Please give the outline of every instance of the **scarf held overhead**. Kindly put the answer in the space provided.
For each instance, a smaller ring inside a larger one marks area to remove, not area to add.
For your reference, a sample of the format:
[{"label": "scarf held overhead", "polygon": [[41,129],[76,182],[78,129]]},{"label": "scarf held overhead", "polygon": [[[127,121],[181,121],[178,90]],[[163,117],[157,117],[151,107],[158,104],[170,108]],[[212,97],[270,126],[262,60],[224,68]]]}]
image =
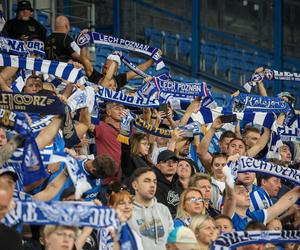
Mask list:
[{"label": "scarf held overhead", "polygon": [[84,47],[87,43],[106,45],[114,47],[126,49],[131,51],[135,51],[149,56],[155,61],[157,65],[156,68],[158,70],[162,69],[165,66],[161,56],[160,56],[158,48],[151,47],[151,46],[128,40],[116,37],[95,32],[90,32],[86,33],[82,33],[78,36],[77,41],[78,46],[80,47]]},{"label": "scarf held overhead", "polygon": [[62,62],[46,60],[30,57],[24,57],[12,55],[4,54],[0,54],[0,66],[7,66],[19,68],[24,69],[32,70],[48,74],[50,74],[63,79],[70,82],[75,83],[82,81],[84,81],[84,74],[82,70],[75,68],[73,64],[70,64]]},{"label": "scarf held overhead", "polygon": [[45,57],[44,47],[44,43],[41,41],[26,41],[26,42],[9,38],[4,37],[0,37],[0,51],[6,53],[24,56],[26,56],[32,53]]},{"label": "scarf held overhead", "polygon": [[9,92],[0,91],[0,108],[9,110],[14,111],[26,112],[44,114],[65,114],[65,104],[63,104],[57,96],[48,95],[32,94],[15,93]]},{"label": "scarf held overhead", "polygon": [[257,83],[266,79],[269,80],[281,80],[296,81],[300,81],[300,73],[294,73],[286,71],[280,71],[269,69],[264,69],[262,72],[258,73],[254,73],[249,81],[244,84],[244,88],[249,92],[251,92],[252,87],[257,85]]}]

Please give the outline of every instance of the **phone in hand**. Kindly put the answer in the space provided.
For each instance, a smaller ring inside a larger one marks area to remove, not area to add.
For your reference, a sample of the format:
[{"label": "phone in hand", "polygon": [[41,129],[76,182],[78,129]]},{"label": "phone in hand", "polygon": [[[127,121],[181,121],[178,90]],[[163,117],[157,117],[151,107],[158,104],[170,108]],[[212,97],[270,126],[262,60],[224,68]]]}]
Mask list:
[{"label": "phone in hand", "polygon": [[231,114],[227,115],[224,115],[220,116],[220,119],[222,123],[228,123],[235,122],[237,121],[237,117],[236,114]]},{"label": "phone in hand", "polygon": [[160,105],[158,111],[160,111],[158,112],[163,111],[167,117],[168,113],[168,105],[169,104],[165,103]]}]

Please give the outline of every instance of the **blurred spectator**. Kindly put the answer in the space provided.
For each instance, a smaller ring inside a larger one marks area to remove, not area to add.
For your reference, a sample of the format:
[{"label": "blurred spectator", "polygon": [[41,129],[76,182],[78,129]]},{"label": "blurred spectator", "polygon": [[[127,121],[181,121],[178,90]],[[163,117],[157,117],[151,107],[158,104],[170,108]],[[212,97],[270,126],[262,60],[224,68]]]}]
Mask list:
[{"label": "blurred spectator", "polygon": [[18,2],[16,12],[16,18],[7,21],[2,31],[2,35],[12,38],[16,39],[20,39],[26,41],[33,37],[42,41],[45,42],[46,36],[46,31],[45,27],[32,17],[34,11],[31,5],[30,1],[23,0]]},{"label": "blurred spectator", "polygon": [[230,217],[221,214],[214,218],[215,219],[215,223],[216,227],[219,231],[219,234],[225,233],[229,233],[233,231],[234,230],[233,225],[233,224]]},{"label": "blurred spectator", "polygon": [[197,239],[199,245],[199,249],[207,250],[210,249],[211,242],[217,238],[218,232],[215,225],[214,219],[208,216],[199,215],[194,217],[193,217],[191,221],[190,228],[194,233]]},{"label": "blurred spectator", "polygon": [[172,230],[169,235],[167,241],[167,250],[194,250],[198,249],[198,243],[196,238],[192,230],[186,227],[180,226],[182,227],[177,227]]},{"label": "blurred spectator", "polygon": [[[0,244],[1,248],[9,250],[19,250],[23,249],[22,244],[21,236],[19,234],[9,227],[0,222]],[[0,220],[2,221],[6,213],[7,214],[13,207],[13,199],[12,201],[13,193],[13,189],[4,179],[0,180]]]},{"label": "blurred spectator", "polygon": [[77,237],[77,228],[73,227],[61,226],[54,226],[47,225],[44,229],[44,239],[45,249],[48,250],[73,250],[75,246],[75,242]]}]

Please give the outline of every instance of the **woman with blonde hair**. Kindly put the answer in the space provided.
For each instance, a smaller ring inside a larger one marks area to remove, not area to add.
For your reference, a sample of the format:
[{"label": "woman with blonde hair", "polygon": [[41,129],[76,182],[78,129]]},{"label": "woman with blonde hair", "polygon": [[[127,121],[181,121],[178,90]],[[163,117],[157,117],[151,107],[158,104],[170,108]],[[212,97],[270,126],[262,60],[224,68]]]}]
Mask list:
[{"label": "woman with blonde hair", "polygon": [[206,215],[200,215],[192,218],[189,228],[193,231],[195,235],[199,245],[199,249],[202,250],[206,250],[210,249],[210,248],[212,241],[216,239],[218,235],[218,231],[216,228],[215,224],[214,219]]},{"label": "woman with blonde hair", "polygon": [[204,200],[201,191],[197,188],[193,187],[190,187],[183,191],[180,197],[180,199],[179,203],[177,207],[177,212],[176,217],[174,221],[174,227],[184,226],[188,227],[192,218],[197,215],[204,215],[206,210],[205,209]]}]

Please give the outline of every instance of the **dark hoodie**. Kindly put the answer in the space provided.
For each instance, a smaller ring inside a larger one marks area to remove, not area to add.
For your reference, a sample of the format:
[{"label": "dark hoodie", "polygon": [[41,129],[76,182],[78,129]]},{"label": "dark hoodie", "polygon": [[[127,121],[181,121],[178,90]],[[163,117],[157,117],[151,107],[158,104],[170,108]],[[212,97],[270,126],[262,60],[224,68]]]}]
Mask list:
[{"label": "dark hoodie", "polygon": [[157,201],[163,204],[168,207],[173,218],[175,218],[178,204],[180,199],[180,196],[183,190],[183,188],[180,183],[177,174],[174,175],[172,181],[168,181],[162,173],[158,168],[155,167],[153,168],[156,174],[157,180],[157,189],[155,197],[157,198]]}]

